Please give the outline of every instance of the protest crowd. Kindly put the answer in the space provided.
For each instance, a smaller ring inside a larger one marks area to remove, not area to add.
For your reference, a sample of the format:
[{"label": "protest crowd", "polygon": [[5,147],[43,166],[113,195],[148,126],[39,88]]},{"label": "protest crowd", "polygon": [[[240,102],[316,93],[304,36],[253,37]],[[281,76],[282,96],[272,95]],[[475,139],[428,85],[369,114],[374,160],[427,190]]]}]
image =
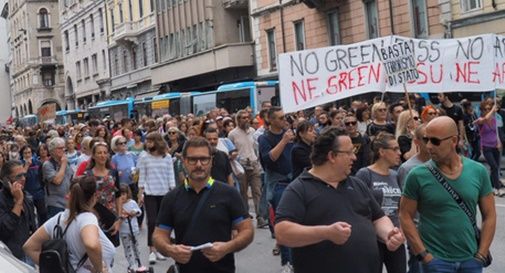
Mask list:
[{"label": "protest crowd", "polygon": [[[500,178],[500,163],[503,151],[505,110],[501,109],[501,102],[489,98],[479,103],[477,112],[470,101],[452,102],[446,94],[440,93],[436,105],[428,104],[416,95],[386,103],[379,98],[369,101],[355,100],[348,106],[329,104],[289,114],[269,101],[261,102],[261,111],[255,115],[249,107],[232,114],[226,109],[215,108],[203,116],[189,115],[149,117],[115,120],[109,118],[59,126],[40,124],[33,127],[1,128],[0,152],[0,238],[17,258],[46,272],[51,268],[42,254],[48,247],[48,242],[57,238],[59,230],[67,244],[69,265],[77,272],[105,273],[114,271],[116,248],[122,247],[131,272],[140,272],[151,264],[170,258],[176,262],[167,272],[198,273],[236,272],[234,253],[247,247],[254,239],[254,228],[270,229],[272,239],[271,254],[279,257],[283,272],[351,272],[355,273],[480,272],[490,262],[488,256],[496,224],[494,198],[505,197],[505,190]],[[446,188],[455,190],[468,207],[468,216]],[[139,248],[150,248],[148,261],[139,259]],[[479,232],[473,226],[478,207],[482,216]],[[147,229],[147,243],[136,239],[141,229]]]}]

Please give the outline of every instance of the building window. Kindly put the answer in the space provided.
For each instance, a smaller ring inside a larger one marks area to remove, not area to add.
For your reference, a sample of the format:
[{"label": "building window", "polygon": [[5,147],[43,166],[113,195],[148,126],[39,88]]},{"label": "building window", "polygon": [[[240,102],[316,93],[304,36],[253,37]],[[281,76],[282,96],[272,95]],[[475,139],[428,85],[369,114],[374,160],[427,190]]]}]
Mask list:
[{"label": "building window", "polygon": [[114,9],[110,9],[111,22],[112,32],[114,33],[115,30]]},{"label": "building window", "polygon": [[123,13],[122,3],[119,3],[118,5],[119,13],[119,17],[120,23],[123,23],[124,20]]},{"label": "building window", "polygon": [[378,29],[378,17],[377,4],[375,0],[363,0],[365,7],[367,29],[368,38],[376,38],[379,36]]},{"label": "building window", "polygon": [[68,30],[65,30],[64,33],[65,49],[65,51],[69,51],[70,49],[69,35]]},{"label": "building window", "polygon": [[340,37],[339,20],[338,11],[336,10],[329,13],[328,14],[328,25],[329,39],[330,45],[336,45],[340,44]]},{"label": "building window", "polygon": [[78,28],[76,24],[74,24],[75,41],[75,43],[76,48],[79,44],[78,35]]},{"label": "building window", "polygon": [[295,40],[295,49],[298,50],[303,50],[306,48],[305,41],[304,26],[304,22],[303,20],[301,21],[294,22]]},{"label": "building window", "polygon": [[[42,77],[42,81],[44,86],[51,87],[49,86],[54,86],[54,82],[55,78],[54,70],[43,70],[41,71]],[[31,104],[30,105],[31,107]]]},{"label": "building window", "polygon": [[132,64],[133,70],[136,70],[137,68],[137,47],[135,46],[133,46],[131,50],[132,54]]},{"label": "building window", "polygon": [[92,71],[93,75],[99,74],[98,73],[98,67],[97,58],[97,54],[94,54],[90,57],[92,57]]},{"label": "building window", "polygon": [[106,53],[105,50],[102,50],[102,60],[103,70],[106,71],[107,69]]},{"label": "building window", "polygon": [[128,0],[129,10],[129,21],[133,21],[133,13],[132,0]]},{"label": "building window", "polygon": [[87,78],[89,77],[89,62],[88,58],[84,58],[83,62],[84,70],[84,77]]},{"label": "building window", "polygon": [[95,35],[95,30],[94,19],[93,14],[90,14],[90,22],[91,34],[91,38],[94,39]]},{"label": "building window", "polygon": [[128,71],[127,62],[128,64],[128,55],[126,50],[124,50],[123,53],[123,73],[127,73]]},{"label": "building window", "polygon": [[120,74],[119,71],[119,61],[117,52],[115,52],[114,55],[114,69],[115,75],[119,75]]},{"label": "building window", "polygon": [[271,30],[267,30],[267,34],[268,52],[269,62],[270,70],[275,72],[277,63],[276,60],[277,52],[276,54],[275,34],[275,29],[269,29]]},{"label": "building window", "polygon": [[154,38],[153,41],[153,45],[154,57],[154,61],[155,63],[158,62],[158,46],[157,48],[156,38]]},{"label": "building window", "polygon": [[138,0],[139,10],[139,18],[142,18],[143,16],[143,0]]},{"label": "building window", "polygon": [[104,31],[104,27],[103,12],[101,8],[99,8],[98,11],[99,17],[99,21],[100,33],[103,33]]},{"label": "building window", "polygon": [[424,0],[412,0],[412,8],[414,33],[414,37],[419,38],[427,38],[428,36],[428,31],[427,12],[426,1]]},{"label": "building window", "polygon": [[466,12],[483,8],[482,7],[482,0],[461,0],[460,2],[462,11],[465,12]]},{"label": "building window", "polygon": [[86,43],[86,30],[85,19],[82,19],[81,23],[82,25],[82,31],[83,39],[83,43]]},{"label": "building window", "polygon": [[47,9],[43,8],[42,7],[39,11],[39,27],[42,28],[49,28],[49,17]]},{"label": "building window", "polygon": [[81,68],[80,61],[77,61],[76,64],[76,74],[77,80],[81,80],[82,75],[81,74]]},{"label": "building window", "polygon": [[50,57],[51,55],[51,42],[49,41],[41,41],[41,57]]},{"label": "building window", "polygon": [[154,4],[153,0],[150,0],[150,11],[153,12],[154,12]]},{"label": "building window", "polygon": [[147,52],[146,43],[144,43],[146,42],[142,43],[142,49],[143,53],[142,51],[143,57],[143,66],[147,66],[148,64],[148,62],[147,57],[148,59]]}]

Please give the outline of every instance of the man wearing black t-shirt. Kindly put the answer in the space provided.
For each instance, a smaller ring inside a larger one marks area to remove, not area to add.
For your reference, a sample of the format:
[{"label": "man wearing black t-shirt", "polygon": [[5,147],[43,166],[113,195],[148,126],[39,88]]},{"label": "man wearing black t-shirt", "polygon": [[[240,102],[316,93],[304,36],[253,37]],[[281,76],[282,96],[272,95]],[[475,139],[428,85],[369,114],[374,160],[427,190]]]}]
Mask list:
[{"label": "man wearing black t-shirt", "polygon": [[211,177],[219,181],[227,182],[229,185],[234,186],[234,181],[233,181],[231,164],[227,154],[221,151],[216,148],[218,144],[219,138],[218,131],[214,128],[207,128],[205,132],[205,137],[209,142],[213,149],[212,154],[212,160]]},{"label": "man wearing black t-shirt", "polygon": [[447,116],[448,116],[454,120],[458,126],[459,136],[459,142],[458,147],[463,148],[465,144],[465,135],[464,118],[464,114],[462,108],[452,103],[447,94],[442,93],[438,93],[437,97],[440,103],[440,107],[445,111]]},{"label": "man wearing black t-shirt", "polygon": [[[154,245],[159,252],[174,259],[177,264],[180,273],[235,273],[235,265],[233,253],[245,248],[252,242],[254,231],[252,224],[241,198],[236,189],[224,183],[214,180],[210,175],[212,164],[211,152],[212,148],[207,140],[201,137],[197,137],[187,141],[182,152],[184,166],[188,172],[188,177],[184,183],[164,196],[159,212],[153,237]],[[200,251],[193,248],[208,243],[212,243]],[[172,242],[170,234],[175,231],[175,242]],[[237,234],[232,235],[234,229]]]},{"label": "man wearing black t-shirt", "polygon": [[390,219],[385,215],[367,187],[361,180],[349,176],[355,156],[352,141],[345,131],[337,128],[331,128],[319,136],[315,142],[311,156],[312,169],[304,172],[286,188],[276,212],[275,229],[276,238],[279,244],[292,247],[292,255],[294,271],[298,273],[368,273],[381,271],[377,241],[377,237],[384,242],[389,250],[394,251],[406,241],[398,227],[394,227]]},{"label": "man wearing black t-shirt", "polygon": [[346,131],[351,138],[353,146],[353,150],[356,157],[356,159],[353,164],[352,167],[351,175],[353,175],[360,169],[367,166],[371,164],[369,156],[371,154],[370,143],[370,139],[365,135],[361,135],[357,129],[357,118],[354,116],[348,116],[344,119],[344,123]]}]

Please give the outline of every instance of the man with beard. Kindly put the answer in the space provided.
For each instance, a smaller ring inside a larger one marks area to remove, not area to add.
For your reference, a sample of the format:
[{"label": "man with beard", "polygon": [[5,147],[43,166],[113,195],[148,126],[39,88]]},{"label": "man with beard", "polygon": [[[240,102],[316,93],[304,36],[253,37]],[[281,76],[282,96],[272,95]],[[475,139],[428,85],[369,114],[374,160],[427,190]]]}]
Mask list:
[{"label": "man with beard", "polygon": [[227,183],[232,186],[234,186],[234,183],[232,175],[232,170],[228,156],[225,152],[218,150],[217,147],[219,141],[219,137],[218,132],[215,128],[207,128],[204,133],[206,138],[209,142],[212,147],[212,163],[211,174],[213,179]]},{"label": "man with beard", "polygon": [[238,110],[236,117],[236,121],[237,127],[230,132],[228,137],[233,143],[237,149],[239,161],[246,173],[239,178],[240,182],[240,192],[246,209],[249,213],[248,196],[248,191],[251,187],[252,198],[253,196],[254,207],[258,222],[258,226],[262,226],[267,221],[259,216],[258,208],[262,190],[261,189],[261,168],[256,153],[254,137],[255,130],[250,127],[250,114],[244,110]]},{"label": "man with beard", "polygon": [[155,251],[152,242],[152,236],[155,226],[156,217],[160,207],[163,196],[175,187],[175,177],[172,157],[167,152],[167,146],[161,135],[157,132],[151,132],[146,137],[146,141],[145,145],[147,150],[146,154],[138,159],[137,168],[139,172],[139,189],[138,198],[140,207],[144,202],[146,211],[148,228],[148,245],[150,248],[149,263],[153,264],[158,260],[165,260],[165,257]]},{"label": "man with beard", "polygon": [[364,273],[377,272],[380,264],[377,238],[386,244],[388,250],[393,251],[403,244],[404,238],[401,232],[384,213],[381,208],[364,182],[350,175],[353,162],[356,158],[353,149],[352,141],[344,130],[337,128],[329,128],[321,133],[314,143],[311,155],[312,169],[304,172],[288,185],[284,192],[276,211],[276,219],[275,232],[278,243],[292,248],[292,255],[294,271],[298,273]]},{"label": "man with beard", "polygon": [[[252,242],[254,233],[252,223],[237,191],[232,187],[214,179],[210,176],[212,165],[212,148],[208,141],[200,137],[196,137],[187,141],[182,152],[183,163],[188,173],[188,178],[179,186],[164,197],[157,219],[157,225],[153,236],[156,248],[163,254],[173,258],[180,273],[227,273],[235,272],[234,253],[244,248]],[[192,248],[207,243],[212,243],[200,250]],[[171,234],[174,230],[176,239],[172,243]],[[232,230],[238,231],[232,237]]]}]

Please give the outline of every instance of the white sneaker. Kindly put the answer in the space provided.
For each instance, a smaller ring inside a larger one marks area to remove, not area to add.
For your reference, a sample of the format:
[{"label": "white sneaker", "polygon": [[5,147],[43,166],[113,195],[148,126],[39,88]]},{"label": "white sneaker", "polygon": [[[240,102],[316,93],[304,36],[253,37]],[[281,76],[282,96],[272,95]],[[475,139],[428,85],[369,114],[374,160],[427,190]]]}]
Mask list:
[{"label": "white sneaker", "polygon": [[162,261],[167,260],[167,258],[158,252],[155,252],[156,258],[156,260]]},{"label": "white sneaker", "polygon": [[498,196],[498,190],[494,188],[493,190],[493,194],[496,196]]},{"label": "white sneaker", "polygon": [[501,197],[505,196],[505,188],[500,188],[498,191],[498,196]]},{"label": "white sneaker", "polygon": [[289,262],[283,266],[282,267],[281,273],[294,273],[294,271],[292,266]]},{"label": "white sneaker", "polygon": [[149,255],[149,264],[151,264],[151,265],[156,263],[157,257],[156,252],[151,252]]}]

